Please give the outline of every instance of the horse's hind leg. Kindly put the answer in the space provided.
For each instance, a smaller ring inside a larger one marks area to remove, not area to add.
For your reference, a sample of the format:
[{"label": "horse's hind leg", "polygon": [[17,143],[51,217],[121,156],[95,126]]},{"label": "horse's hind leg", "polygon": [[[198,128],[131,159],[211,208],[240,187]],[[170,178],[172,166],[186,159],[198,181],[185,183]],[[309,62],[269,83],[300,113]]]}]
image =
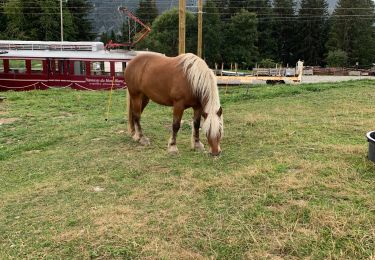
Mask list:
[{"label": "horse's hind leg", "polygon": [[133,138],[134,140],[139,142],[143,145],[148,145],[150,144],[149,139],[144,136],[142,130],[140,122],[141,116],[141,114],[143,110],[148,103],[148,98],[142,95],[136,96],[138,97],[133,98],[131,104],[133,124],[134,124],[134,133]]},{"label": "horse's hind leg", "polygon": [[135,133],[135,129],[133,116],[132,103],[132,99],[130,95],[129,91],[127,91],[127,100],[128,118],[128,132],[132,137]]},{"label": "horse's hind leg", "polygon": [[147,96],[143,96],[142,101],[142,107],[141,112],[143,112],[143,111],[149,102],[149,98]]},{"label": "horse's hind leg", "polygon": [[173,111],[173,117],[172,132],[172,136],[169,141],[168,146],[168,152],[173,153],[178,153],[178,151],[176,143],[177,134],[180,128],[181,121],[184,109],[184,105],[182,104],[177,104],[174,104]]},{"label": "horse's hind leg", "polygon": [[192,149],[201,151],[204,150],[204,145],[200,142],[199,135],[199,131],[201,120],[202,115],[202,111],[203,111],[201,107],[197,108],[194,108],[193,126],[192,129],[192,136],[191,141]]}]

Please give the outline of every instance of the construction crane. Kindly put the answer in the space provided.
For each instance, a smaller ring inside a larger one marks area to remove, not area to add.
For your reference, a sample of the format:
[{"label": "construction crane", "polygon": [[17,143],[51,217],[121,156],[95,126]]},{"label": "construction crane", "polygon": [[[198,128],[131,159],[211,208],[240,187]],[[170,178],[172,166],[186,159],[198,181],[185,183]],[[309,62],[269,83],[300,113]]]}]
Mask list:
[{"label": "construction crane", "polygon": [[[129,41],[130,42],[124,43],[114,43],[112,39],[107,43],[105,47],[109,50],[111,49],[123,47],[132,48],[139,42],[142,40],[150,33],[151,29],[150,27],[146,25],[135,15],[128,9],[125,7],[119,7],[118,10],[123,13],[129,17],[129,35],[130,37],[131,32],[134,32],[135,35],[132,40],[129,36]],[[140,32],[136,32],[136,26],[137,24],[141,25],[142,29]],[[130,20],[130,19],[134,21],[134,25],[131,25]]]}]

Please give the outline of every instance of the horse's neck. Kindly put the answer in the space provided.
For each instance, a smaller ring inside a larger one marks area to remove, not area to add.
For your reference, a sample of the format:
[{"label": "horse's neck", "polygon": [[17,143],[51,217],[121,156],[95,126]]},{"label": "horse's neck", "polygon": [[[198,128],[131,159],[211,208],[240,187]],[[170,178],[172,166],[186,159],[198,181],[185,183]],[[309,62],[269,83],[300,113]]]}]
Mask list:
[{"label": "horse's neck", "polygon": [[194,94],[200,99],[203,108],[206,113],[214,111],[220,107],[220,104],[217,86],[216,76],[214,74],[208,67],[206,63],[201,59],[195,55],[191,54],[186,54],[178,56],[179,64],[182,64],[182,68],[186,75]]}]

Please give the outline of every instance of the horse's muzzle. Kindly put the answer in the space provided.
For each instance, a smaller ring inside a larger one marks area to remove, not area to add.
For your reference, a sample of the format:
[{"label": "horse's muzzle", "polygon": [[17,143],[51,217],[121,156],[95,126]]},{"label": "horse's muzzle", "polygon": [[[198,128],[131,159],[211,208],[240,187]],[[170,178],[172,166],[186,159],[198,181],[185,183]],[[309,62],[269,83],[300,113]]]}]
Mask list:
[{"label": "horse's muzzle", "polygon": [[216,152],[218,153],[212,153],[211,151],[210,155],[214,157],[217,157],[221,155],[221,151]]}]

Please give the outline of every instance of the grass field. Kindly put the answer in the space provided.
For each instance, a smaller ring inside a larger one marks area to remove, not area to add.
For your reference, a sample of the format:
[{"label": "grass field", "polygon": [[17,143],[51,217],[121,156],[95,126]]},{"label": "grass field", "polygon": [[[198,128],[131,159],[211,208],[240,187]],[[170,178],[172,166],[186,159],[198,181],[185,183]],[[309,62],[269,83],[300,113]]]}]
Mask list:
[{"label": "grass field", "polygon": [[238,88],[231,88],[220,91],[224,111],[225,135],[222,141],[223,155],[217,160],[208,155],[190,150],[190,127],[191,111],[185,112],[183,125],[178,137],[179,156],[167,155],[166,148],[170,133],[171,109],[152,104],[147,107],[143,116],[144,133],[151,139],[151,146],[143,147],[133,142],[126,134],[125,91],[113,92],[113,105],[108,121],[105,120],[109,92],[90,92],[67,90],[58,90],[0,93],[8,99],[0,104],[0,234],[0,259],[24,258],[73,259],[91,258],[108,259],[190,259],[194,258],[235,259],[372,259],[375,255],[375,165],[367,160],[367,142],[364,133],[375,129],[375,81],[359,81],[331,84]]}]

